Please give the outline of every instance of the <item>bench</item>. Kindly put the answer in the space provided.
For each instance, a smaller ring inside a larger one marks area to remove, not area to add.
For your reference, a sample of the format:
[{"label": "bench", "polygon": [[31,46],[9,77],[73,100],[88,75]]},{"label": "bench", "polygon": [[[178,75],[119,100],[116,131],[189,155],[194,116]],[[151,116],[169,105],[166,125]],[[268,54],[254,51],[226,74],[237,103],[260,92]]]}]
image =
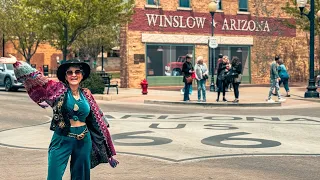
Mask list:
[{"label": "bench", "polygon": [[116,88],[117,93],[117,95],[119,91],[118,90],[118,82],[114,83],[111,83],[112,75],[104,72],[98,72],[98,74],[102,77],[104,85],[108,88],[107,90],[107,94],[109,94],[109,89],[112,88]]}]

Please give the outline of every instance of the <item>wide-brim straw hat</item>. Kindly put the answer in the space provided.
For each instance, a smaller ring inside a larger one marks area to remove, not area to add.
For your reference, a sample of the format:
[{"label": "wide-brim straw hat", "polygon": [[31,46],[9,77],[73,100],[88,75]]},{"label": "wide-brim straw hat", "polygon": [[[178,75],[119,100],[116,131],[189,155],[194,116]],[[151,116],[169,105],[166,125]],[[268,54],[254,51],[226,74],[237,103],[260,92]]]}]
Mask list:
[{"label": "wide-brim straw hat", "polygon": [[80,68],[83,72],[83,77],[82,81],[83,81],[89,77],[91,70],[90,66],[88,64],[77,59],[71,59],[73,60],[69,60],[62,62],[62,63],[58,68],[57,72],[57,76],[60,81],[64,82],[66,81],[65,76],[66,78],[66,71],[70,68],[68,67],[75,66],[79,66]]}]

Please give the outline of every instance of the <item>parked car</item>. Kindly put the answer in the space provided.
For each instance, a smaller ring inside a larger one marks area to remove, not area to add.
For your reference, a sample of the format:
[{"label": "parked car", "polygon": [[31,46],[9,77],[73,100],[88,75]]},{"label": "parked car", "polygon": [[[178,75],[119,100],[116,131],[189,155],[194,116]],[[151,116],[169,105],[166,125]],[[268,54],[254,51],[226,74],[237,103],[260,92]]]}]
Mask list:
[{"label": "parked car", "polygon": [[183,65],[186,60],[186,56],[179,56],[176,62],[172,62],[168,63],[165,67],[165,72],[166,76],[181,76],[182,74],[182,69]]},{"label": "parked car", "polygon": [[17,81],[17,77],[16,79],[14,72],[14,68],[12,64],[4,64],[0,63],[0,86],[4,86],[6,91],[16,91],[20,88],[24,88],[23,84]]}]

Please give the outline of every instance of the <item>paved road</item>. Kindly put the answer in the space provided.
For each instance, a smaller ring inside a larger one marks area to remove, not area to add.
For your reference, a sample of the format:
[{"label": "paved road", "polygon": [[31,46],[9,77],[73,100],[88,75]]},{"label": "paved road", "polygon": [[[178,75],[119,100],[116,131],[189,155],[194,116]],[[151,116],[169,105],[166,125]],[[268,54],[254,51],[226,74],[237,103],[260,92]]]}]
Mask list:
[{"label": "paved road", "polygon": [[[119,155],[120,165],[114,169],[109,168],[108,165],[101,165],[92,170],[92,179],[228,179],[320,179],[318,168],[320,164],[320,144],[318,143],[320,126],[319,112],[317,108],[299,109],[225,109],[218,108],[212,109],[205,109],[190,107],[186,108],[136,104],[129,104],[99,101],[100,106],[109,119],[114,140]],[[24,92],[12,93],[0,91],[0,175],[0,179],[23,179],[30,180],[45,179],[47,164],[47,148],[52,132],[48,131],[51,109],[42,109],[33,103]],[[69,173],[67,169],[65,179],[69,179]]]}]

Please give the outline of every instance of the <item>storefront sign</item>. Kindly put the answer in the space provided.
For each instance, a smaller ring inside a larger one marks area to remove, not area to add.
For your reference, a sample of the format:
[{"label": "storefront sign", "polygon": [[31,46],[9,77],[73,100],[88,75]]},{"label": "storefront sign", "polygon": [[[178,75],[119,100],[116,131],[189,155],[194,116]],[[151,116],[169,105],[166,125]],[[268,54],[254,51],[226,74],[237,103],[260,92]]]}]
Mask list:
[{"label": "storefront sign", "polygon": [[[190,16],[185,18],[184,16],[171,16],[152,14],[146,14],[149,26],[157,27],[165,27],[184,28],[188,28],[192,29],[194,28],[203,29],[205,24],[207,20],[205,17],[194,17]],[[232,30],[241,31],[265,31],[270,32],[268,21],[262,21],[258,22],[253,20],[247,21],[249,20],[231,19],[224,18],[222,28],[222,30],[229,30],[234,31]]]},{"label": "storefront sign", "polygon": [[183,32],[199,34],[206,34],[211,32],[212,25],[214,28],[214,33],[217,34],[243,35],[268,36],[281,36],[294,37],[296,34],[296,30],[285,25],[284,21],[288,21],[294,23],[294,19],[256,17],[249,15],[226,15],[223,13],[216,13],[214,17],[214,26],[211,22],[211,17],[209,13],[200,13],[185,11],[164,11],[157,9],[135,9],[135,13],[132,21],[129,25],[129,30],[149,31],[172,32]]},{"label": "storefront sign", "polygon": [[238,31],[259,31],[270,32],[268,21],[260,21],[260,22],[252,20],[248,21],[249,20],[243,20],[237,19],[239,20],[231,19],[228,20],[225,18],[223,23],[222,30],[226,30],[231,31],[235,30]]},{"label": "storefront sign", "polygon": [[194,17],[190,16],[186,18],[185,18],[182,16],[171,16],[152,14],[146,14],[148,21],[148,25],[151,26],[167,27],[182,28],[199,28],[203,29],[204,28],[204,24],[206,20],[206,18],[202,17]]}]

